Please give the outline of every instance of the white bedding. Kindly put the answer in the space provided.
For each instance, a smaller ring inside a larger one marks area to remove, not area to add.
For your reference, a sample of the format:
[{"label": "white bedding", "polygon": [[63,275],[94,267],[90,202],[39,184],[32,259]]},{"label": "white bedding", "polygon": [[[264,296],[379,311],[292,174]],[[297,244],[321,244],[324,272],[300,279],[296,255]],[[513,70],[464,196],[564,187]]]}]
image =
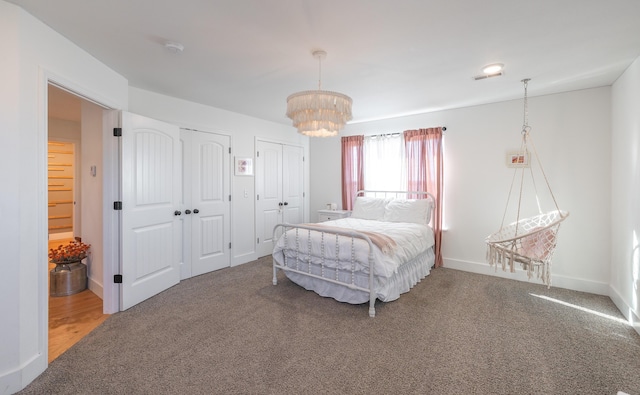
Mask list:
[{"label": "white bedding", "polygon": [[[303,229],[292,229],[287,232],[286,241],[288,245],[285,250],[285,237],[280,237],[274,248],[273,256],[279,264],[284,265],[284,249],[287,255],[287,266],[295,267],[296,261],[305,265],[310,260],[312,264],[322,264],[330,269],[340,265],[342,269],[351,270],[351,263],[355,264],[354,271],[368,274],[368,244],[362,239],[353,239],[353,249],[355,260],[352,260],[351,237],[339,236],[338,262],[336,258],[336,236],[313,231],[309,232]],[[374,256],[375,260],[374,275],[384,277],[390,277],[397,273],[399,266],[414,259],[431,247],[434,243],[433,231],[429,226],[412,223],[387,222],[374,220],[351,218],[345,218],[332,221],[322,222],[323,226],[337,227],[351,230],[376,232],[389,236],[396,242],[396,246],[390,254],[384,254],[379,248],[374,246]],[[321,247],[321,241],[324,237],[324,252]],[[310,233],[311,243],[307,240]],[[299,251],[296,256],[296,245]]]},{"label": "white bedding", "polygon": [[[277,285],[277,270],[282,270],[290,280],[306,289],[342,302],[357,304],[369,302],[369,317],[375,317],[375,299],[386,302],[397,299],[428,275],[435,261],[434,246],[434,233],[429,225],[435,197],[425,192],[373,191],[359,191],[355,200],[351,217],[317,224],[286,225],[281,223],[274,228],[274,233],[290,227],[288,231],[278,238],[273,251],[273,284]],[[421,199],[408,199],[400,197],[418,195]],[[371,245],[362,237],[363,233],[371,240]],[[371,261],[374,271],[369,270]]]}]

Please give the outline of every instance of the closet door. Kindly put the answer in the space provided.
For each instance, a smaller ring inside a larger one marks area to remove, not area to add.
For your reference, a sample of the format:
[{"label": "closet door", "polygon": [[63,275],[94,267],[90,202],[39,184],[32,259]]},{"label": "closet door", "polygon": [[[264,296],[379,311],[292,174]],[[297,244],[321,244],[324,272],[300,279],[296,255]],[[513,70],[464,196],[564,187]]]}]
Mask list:
[{"label": "closet door", "polygon": [[192,275],[198,275],[230,266],[230,252],[229,248],[230,236],[230,170],[229,137],[215,134],[200,132],[192,132],[191,153],[191,203],[189,208],[191,219],[191,267]]},{"label": "closet door", "polygon": [[255,171],[256,175],[256,213],[257,247],[258,256],[262,256],[269,255],[273,249],[273,244],[272,235],[274,226],[281,222],[282,214],[282,145],[263,141],[258,141],[257,146]]},{"label": "closet door", "polygon": [[263,256],[271,254],[273,247],[273,230],[276,224],[285,223],[297,224],[303,221],[303,151],[302,147],[291,146],[272,142],[258,141],[256,156],[256,209],[257,249],[258,256]]},{"label": "closet door", "polygon": [[283,216],[282,221],[287,223],[296,224],[303,222],[303,173],[303,148],[299,147],[283,145],[283,170],[282,197],[284,204]]},{"label": "closet door", "polygon": [[181,278],[184,279],[230,266],[230,203],[229,199],[230,189],[230,137],[216,134],[189,130],[181,130],[181,135],[183,154],[183,177],[181,211],[182,229]]}]

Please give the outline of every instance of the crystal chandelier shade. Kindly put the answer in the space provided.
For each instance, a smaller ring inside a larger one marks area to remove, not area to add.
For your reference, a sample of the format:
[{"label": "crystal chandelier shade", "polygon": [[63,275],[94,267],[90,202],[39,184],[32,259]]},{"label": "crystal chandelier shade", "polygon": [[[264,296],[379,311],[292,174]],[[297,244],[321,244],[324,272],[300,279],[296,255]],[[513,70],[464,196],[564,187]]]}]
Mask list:
[{"label": "crystal chandelier shade", "polygon": [[[336,136],[348,121],[352,119],[352,99],[348,96],[336,92],[321,90],[321,78],[319,78],[319,90],[305,91],[292,94],[287,98],[287,110],[286,114],[293,122],[293,126],[297,128],[299,133],[313,137],[325,137]],[[314,51],[313,55],[320,60],[327,54],[323,51]]]}]

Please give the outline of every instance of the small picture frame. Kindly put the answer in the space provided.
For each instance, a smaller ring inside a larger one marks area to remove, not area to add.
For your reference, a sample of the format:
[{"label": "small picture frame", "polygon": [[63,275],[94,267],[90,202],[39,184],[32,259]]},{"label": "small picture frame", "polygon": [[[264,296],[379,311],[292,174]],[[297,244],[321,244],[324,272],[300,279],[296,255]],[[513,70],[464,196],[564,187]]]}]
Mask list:
[{"label": "small picture frame", "polygon": [[253,176],[253,167],[252,158],[235,158],[235,176]]},{"label": "small picture frame", "polygon": [[530,161],[530,153],[527,151],[521,152],[523,151],[511,151],[507,153],[506,160],[507,167],[520,168],[525,167],[529,167]]}]

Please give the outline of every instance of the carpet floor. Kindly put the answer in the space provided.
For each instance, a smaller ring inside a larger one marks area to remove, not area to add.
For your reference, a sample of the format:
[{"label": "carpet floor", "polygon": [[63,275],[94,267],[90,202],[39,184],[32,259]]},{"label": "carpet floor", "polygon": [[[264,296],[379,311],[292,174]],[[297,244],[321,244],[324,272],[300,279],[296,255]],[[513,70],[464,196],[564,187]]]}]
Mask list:
[{"label": "carpet floor", "polygon": [[632,395],[640,394],[640,335],[631,328],[608,297],[543,286],[534,282],[522,282],[443,268],[435,269],[410,292],[391,303],[376,303],[376,318],[368,318],[368,305],[350,305],[323,298],[296,285],[279,272],[279,284],[273,287],[270,256],[253,262],[191,278],[123,312],[113,314],[104,323],[49,365],[48,369],[20,393],[25,394],[477,394],[616,394],[619,390]]}]

